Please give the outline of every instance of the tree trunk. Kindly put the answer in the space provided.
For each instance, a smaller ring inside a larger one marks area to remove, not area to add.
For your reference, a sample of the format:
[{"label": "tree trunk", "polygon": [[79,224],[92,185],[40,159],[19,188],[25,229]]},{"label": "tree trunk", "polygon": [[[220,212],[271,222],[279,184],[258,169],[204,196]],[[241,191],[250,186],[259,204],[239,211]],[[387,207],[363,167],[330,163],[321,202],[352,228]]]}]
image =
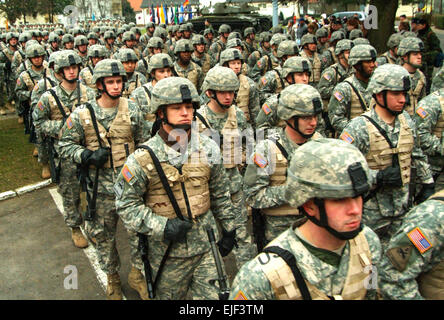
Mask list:
[{"label": "tree trunk", "polygon": [[398,1],[376,0],[370,0],[370,5],[376,6],[378,17],[378,22],[377,29],[370,29],[368,33],[368,39],[379,53],[384,53],[387,49],[386,43],[391,34],[394,32],[394,26],[396,13],[398,6]]}]

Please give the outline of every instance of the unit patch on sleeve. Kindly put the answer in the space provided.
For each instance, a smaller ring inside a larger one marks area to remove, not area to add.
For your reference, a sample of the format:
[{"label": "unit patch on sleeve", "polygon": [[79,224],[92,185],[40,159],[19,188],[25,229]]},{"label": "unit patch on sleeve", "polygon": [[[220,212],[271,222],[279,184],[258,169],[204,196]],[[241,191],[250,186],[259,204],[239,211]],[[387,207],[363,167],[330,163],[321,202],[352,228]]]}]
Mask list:
[{"label": "unit patch on sleeve", "polygon": [[131,172],[126,164],[125,164],[122,170],[122,174],[126,181],[129,183],[134,176]]},{"label": "unit patch on sleeve", "polygon": [[420,108],[417,108],[416,113],[423,119],[427,117],[428,115],[428,114],[422,107],[418,107]]},{"label": "unit patch on sleeve", "polygon": [[266,104],[265,103],[262,107],[262,109],[267,116],[269,113],[271,113],[271,111],[270,107]]},{"label": "unit patch on sleeve", "polygon": [[408,237],[413,244],[419,251],[422,255],[423,254],[433,246],[430,241],[426,238],[424,234],[420,229],[418,226],[411,231],[407,234]]}]

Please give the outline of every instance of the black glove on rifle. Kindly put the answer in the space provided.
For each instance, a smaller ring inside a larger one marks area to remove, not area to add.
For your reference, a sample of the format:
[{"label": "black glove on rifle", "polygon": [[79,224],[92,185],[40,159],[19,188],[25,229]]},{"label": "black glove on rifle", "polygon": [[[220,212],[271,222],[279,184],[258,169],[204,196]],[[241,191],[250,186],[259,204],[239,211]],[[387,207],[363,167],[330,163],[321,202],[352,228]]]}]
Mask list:
[{"label": "black glove on rifle", "polygon": [[397,165],[395,166],[390,166],[385,169],[381,170],[377,173],[377,185],[380,186],[386,186],[401,187],[402,185],[402,180],[400,171],[400,167]]},{"label": "black glove on rifle", "polygon": [[183,240],[185,237],[187,232],[191,229],[193,224],[188,220],[182,220],[178,218],[173,218],[175,219],[169,219],[166,224],[164,232],[164,238],[169,241],[176,242]]},{"label": "black glove on rifle", "polygon": [[222,228],[222,236],[221,240],[217,242],[218,248],[219,246],[219,251],[222,257],[224,257],[230,253],[234,246],[238,247],[237,246],[237,242],[235,238],[236,236],[236,229],[232,229],[234,230],[228,232]]},{"label": "black glove on rifle", "polygon": [[84,150],[81,155],[81,164],[84,166],[94,165],[97,168],[102,168],[105,164],[110,154],[110,149],[108,148],[99,148],[98,150],[94,151],[87,149]]}]

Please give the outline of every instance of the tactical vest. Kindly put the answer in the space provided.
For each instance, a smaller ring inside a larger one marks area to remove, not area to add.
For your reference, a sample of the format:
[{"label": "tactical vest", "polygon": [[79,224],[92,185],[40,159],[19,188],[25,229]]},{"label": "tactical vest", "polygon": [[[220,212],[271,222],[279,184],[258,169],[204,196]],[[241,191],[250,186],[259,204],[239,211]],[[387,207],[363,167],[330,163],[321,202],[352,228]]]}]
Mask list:
[{"label": "tactical vest", "polygon": [[318,54],[319,53],[315,52],[311,59],[305,52],[306,51],[302,51],[301,54],[302,57],[309,59],[309,60],[312,64],[312,71],[310,75],[309,82],[312,83],[317,83],[320,81],[321,73],[321,69],[322,65]]},{"label": "tactical vest", "polygon": [[129,82],[127,89],[125,89],[122,93],[122,97],[125,98],[129,98],[131,94],[134,90],[142,85],[140,81],[140,78],[138,74],[136,74],[136,80],[131,82]]},{"label": "tactical vest", "polygon": [[[368,107],[364,98],[358,88],[356,88],[358,92],[358,94],[355,91],[351,86],[353,76],[351,76],[344,80],[344,81],[348,83],[350,88],[351,98],[350,105],[349,120],[353,119],[367,111],[368,111]],[[361,99],[364,104],[364,106],[361,102]],[[360,96],[358,96],[359,93]]]},{"label": "tactical vest", "polygon": [[386,59],[387,63],[392,64],[396,64],[396,62],[390,55],[389,51],[387,51],[380,56],[384,57]]},{"label": "tactical vest", "polygon": [[400,129],[398,141],[396,147],[392,149],[386,140],[376,127],[367,119],[365,118],[369,139],[370,149],[366,155],[366,159],[370,168],[374,170],[382,170],[392,165],[393,154],[397,154],[398,156],[401,175],[403,185],[408,184],[410,180],[411,156],[414,144],[414,142],[411,128],[408,125],[404,115],[400,114],[398,118],[400,122]]},{"label": "tactical vest", "polygon": [[[60,100],[61,105],[66,115],[69,116],[71,112],[75,110],[77,104],[82,104],[88,102],[88,100],[86,88],[87,87],[82,84],[78,84],[80,85],[80,99],[77,100],[77,103],[72,106],[68,107],[64,105],[64,103]],[[60,110],[54,97],[50,94],[47,95],[50,108],[51,119],[49,120],[63,120],[63,116]]]},{"label": "tactical vest", "polygon": [[[104,166],[106,168],[111,168],[111,158],[112,160],[112,167],[116,168],[121,166],[125,163],[127,156],[135,151],[135,147],[134,140],[131,128],[131,122],[128,104],[128,100],[124,98],[120,98],[117,113],[109,129],[107,131],[98,121],[97,124],[99,133],[103,146],[111,148],[111,157]],[[86,148],[93,151],[98,150],[100,146],[98,139],[89,110],[85,108],[78,114],[84,131]],[[126,149],[128,147],[128,154]]]},{"label": "tactical vest", "polygon": [[177,71],[176,66],[175,64],[174,66],[174,70],[177,75],[177,76],[185,78],[191,81],[197,89],[199,86],[198,80],[198,75],[197,66],[194,62],[190,61],[190,65],[192,66],[192,70],[183,72],[181,71]]},{"label": "tactical vest", "polygon": [[444,129],[444,97],[440,96],[439,95],[439,100],[441,108],[441,114],[438,120],[433,129],[433,134],[439,138],[440,140],[442,137],[442,133]]},{"label": "tactical vest", "polygon": [[[144,85],[142,87],[144,90],[145,97],[147,101],[147,104],[149,107],[151,99],[151,94],[148,88]],[[153,122],[156,120],[156,115],[151,113],[145,113],[144,115],[144,119],[148,121]]]},{"label": "tactical vest", "polygon": [[332,58],[334,62],[333,61],[333,65],[334,63],[338,63],[339,61],[338,62],[338,57],[336,55],[334,51],[335,51],[335,48],[331,47],[330,47],[326,50],[330,51],[330,55]]},{"label": "tactical vest", "polygon": [[85,69],[85,70],[82,75],[82,78],[87,86],[96,91],[98,91],[97,90],[96,83],[95,85],[92,81],[93,77],[93,70],[91,70],[90,66],[87,66]]},{"label": "tactical vest", "polygon": [[204,52],[204,57],[202,61],[202,65],[201,68],[203,73],[205,74],[209,71],[211,67],[210,58],[209,54],[205,53]]},{"label": "tactical vest", "polygon": [[27,90],[31,93],[36,83],[29,72],[30,71],[24,71],[23,74],[22,78],[27,87]]},{"label": "tactical vest", "polygon": [[[176,200],[183,216],[188,217],[187,204],[188,203],[193,219],[207,212],[210,208],[210,196],[208,183],[210,178],[210,168],[203,153],[195,152],[198,156],[199,161],[195,161],[192,154],[180,170],[166,162],[162,162],[161,165]],[[175,218],[176,214],[153,163],[151,156],[147,151],[138,151],[134,153],[135,158],[142,168],[148,179],[147,191],[145,194],[145,205],[149,207],[155,214],[171,219]]]},{"label": "tactical vest", "polygon": [[[341,294],[332,296],[336,300],[363,300],[367,293],[365,286],[365,279],[369,277],[368,269],[371,265],[371,254],[368,243],[363,231],[353,239],[348,241],[350,248],[350,254],[346,279]],[[292,272],[289,266],[282,258],[273,256],[272,260],[265,264],[260,264],[260,267],[268,279],[274,292],[276,299],[281,300],[301,300],[302,296]],[[329,296],[306,280],[305,281],[306,285],[313,300],[330,300]],[[290,244],[292,251],[301,252],[305,252],[304,256],[313,256],[301,242],[290,239]],[[269,246],[274,245],[275,239]],[[269,260],[263,257],[263,261]],[[306,270],[307,273],[312,270]],[[265,252],[260,255],[264,256]]]},{"label": "tactical vest", "polygon": [[416,109],[420,94],[425,85],[425,77],[423,73],[419,70],[418,70],[420,74],[420,78],[416,86],[416,88],[411,88],[409,92],[410,101],[410,105],[409,105],[404,109],[410,114],[408,115],[412,116]]},{"label": "tactical vest", "polygon": [[[238,157],[238,151],[241,146],[240,136],[236,115],[236,110],[233,104],[228,110],[228,116],[224,126],[220,134],[223,136],[223,143],[219,147],[221,148],[224,167],[228,169],[236,167],[240,163],[236,163],[236,157]],[[202,132],[208,129],[202,121],[197,117],[199,132]],[[202,108],[202,113],[200,113],[209,125],[206,113],[205,108]],[[240,156],[244,159],[243,151]]]},{"label": "tactical vest", "polygon": [[250,122],[249,100],[250,90],[250,86],[248,80],[246,76],[242,74],[241,73],[238,77],[240,82],[240,86],[237,95],[236,101],[236,105],[243,111],[248,122]]}]

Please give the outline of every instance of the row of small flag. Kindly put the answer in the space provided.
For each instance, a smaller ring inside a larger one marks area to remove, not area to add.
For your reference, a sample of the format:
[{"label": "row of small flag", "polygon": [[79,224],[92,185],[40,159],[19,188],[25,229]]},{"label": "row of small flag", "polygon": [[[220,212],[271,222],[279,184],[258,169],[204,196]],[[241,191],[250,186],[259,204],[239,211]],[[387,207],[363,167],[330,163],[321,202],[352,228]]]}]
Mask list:
[{"label": "row of small flag", "polygon": [[185,0],[185,1],[180,7],[176,6],[173,9],[173,6],[170,7],[170,14],[168,14],[168,9],[167,5],[157,5],[156,9],[152,3],[149,14],[150,16],[150,21],[159,24],[159,23],[172,24],[172,23],[176,24],[183,23],[186,15],[185,8],[187,8],[188,16],[188,20],[192,19],[192,13],[191,7],[189,3],[189,0]]}]

